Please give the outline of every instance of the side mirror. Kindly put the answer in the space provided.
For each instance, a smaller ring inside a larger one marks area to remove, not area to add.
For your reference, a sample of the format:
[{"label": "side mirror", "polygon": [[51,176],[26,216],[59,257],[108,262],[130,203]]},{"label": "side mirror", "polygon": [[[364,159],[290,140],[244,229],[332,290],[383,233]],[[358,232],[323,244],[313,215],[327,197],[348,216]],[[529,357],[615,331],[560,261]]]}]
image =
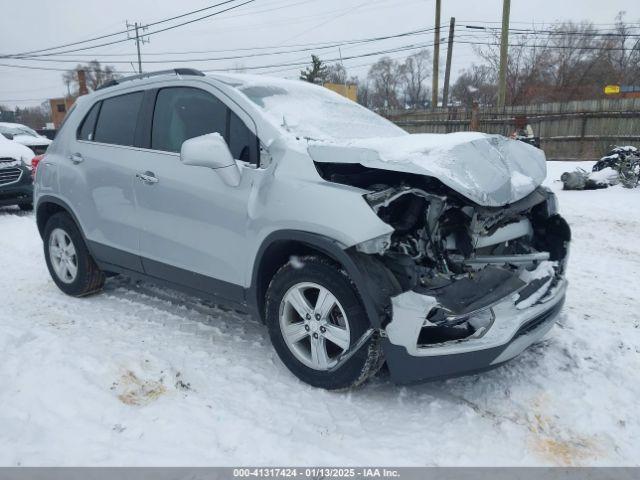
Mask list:
[{"label": "side mirror", "polygon": [[241,178],[240,170],[235,161],[225,141],[221,135],[217,133],[211,133],[186,140],[182,145],[180,155],[181,161],[186,165],[205,167],[215,170],[220,176],[225,183],[231,186],[238,186]]}]

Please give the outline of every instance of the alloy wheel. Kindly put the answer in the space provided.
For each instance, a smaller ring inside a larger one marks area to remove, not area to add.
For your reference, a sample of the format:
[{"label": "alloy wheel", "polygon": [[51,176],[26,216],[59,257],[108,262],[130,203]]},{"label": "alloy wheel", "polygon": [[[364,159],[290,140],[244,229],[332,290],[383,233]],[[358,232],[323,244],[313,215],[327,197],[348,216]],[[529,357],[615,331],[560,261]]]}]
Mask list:
[{"label": "alloy wheel", "polygon": [[285,294],[280,306],[280,328],[286,344],[297,359],[305,365],[315,370],[325,371],[330,369],[337,363],[340,356],[350,347],[350,333],[349,322],[342,306],[335,296],[327,289],[319,284],[308,282],[303,282],[292,286]]},{"label": "alloy wheel", "polygon": [[49,239],[49,254],[52,266],[58,278],[63,282],[68,284],[73,283],[78,274],[78,259],[75,247],[68,234],[62,228],[56,228],[51,233]]}]

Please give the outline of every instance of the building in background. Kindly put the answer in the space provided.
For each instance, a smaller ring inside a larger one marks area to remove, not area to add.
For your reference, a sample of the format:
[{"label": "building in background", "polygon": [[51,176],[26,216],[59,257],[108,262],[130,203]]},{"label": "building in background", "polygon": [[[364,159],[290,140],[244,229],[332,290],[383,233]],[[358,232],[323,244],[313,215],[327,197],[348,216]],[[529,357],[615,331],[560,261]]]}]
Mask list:
[{"label": "building in background", "polygon": [[59,128],[67,113],[75,102],[75,99],[71,97],[65,97],[61,98],[57,98],[51,99],[49,101],[51,108],[51,119],[55,129]]},{"label": "building in background", "polygon": [[355,102],[357,101],[357,85],[353,84],[324,83],[323,86],[328,89],[333,91]]}]

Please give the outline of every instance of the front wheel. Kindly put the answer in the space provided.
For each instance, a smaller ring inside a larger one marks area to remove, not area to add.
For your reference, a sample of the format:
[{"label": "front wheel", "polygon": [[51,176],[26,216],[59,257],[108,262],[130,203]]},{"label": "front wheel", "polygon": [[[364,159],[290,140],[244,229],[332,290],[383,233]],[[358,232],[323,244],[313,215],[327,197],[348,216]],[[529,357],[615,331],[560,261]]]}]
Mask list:
[{"label": "front wheel", "polygon": [[381,347],[376,336],[372,337],[352,356],[336,368],[340,361],[371,326],[355,286],[344,272],[331,262],[321,257],[308,256],[300,258],[300,262],[286,264],[275,274],[268,288],[266,302],[266,320],[271,340],[278,355],[291,372],[303,381],[313,386],[332,390],[353,387],[362,383],[377,371],[381,363]]},{"label": "front wheel", "polygon": [[61,212],[52,216],[46,224],[44,234],[44,250],[46,262],[51,276],[58,287],[65,293],[72,296],[84,296],[100,290],[103,286],[105,277],[92,258],[87,248],[80,232],[74,221],[68,214]]}]

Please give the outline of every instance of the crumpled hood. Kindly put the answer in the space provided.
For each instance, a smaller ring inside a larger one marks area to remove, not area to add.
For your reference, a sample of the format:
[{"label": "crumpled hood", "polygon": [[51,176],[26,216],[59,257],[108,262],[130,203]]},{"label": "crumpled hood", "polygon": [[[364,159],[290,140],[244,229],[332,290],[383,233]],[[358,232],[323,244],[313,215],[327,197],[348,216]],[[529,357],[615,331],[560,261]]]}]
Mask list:
[{"label": "crumpled hood", "polygon": [[426,175],[437,179],[460,194],[482,206],[502,206],[522,199],[538,187],[546,177],[546,160],[542,151],[524,143],[498,135],[491,135],[474,132],[461,132],[448,134],[415,134],[396,137],[327,142],[310,142],[308,152],[314,161],[326,163],[359,163],[366,167]]}]

